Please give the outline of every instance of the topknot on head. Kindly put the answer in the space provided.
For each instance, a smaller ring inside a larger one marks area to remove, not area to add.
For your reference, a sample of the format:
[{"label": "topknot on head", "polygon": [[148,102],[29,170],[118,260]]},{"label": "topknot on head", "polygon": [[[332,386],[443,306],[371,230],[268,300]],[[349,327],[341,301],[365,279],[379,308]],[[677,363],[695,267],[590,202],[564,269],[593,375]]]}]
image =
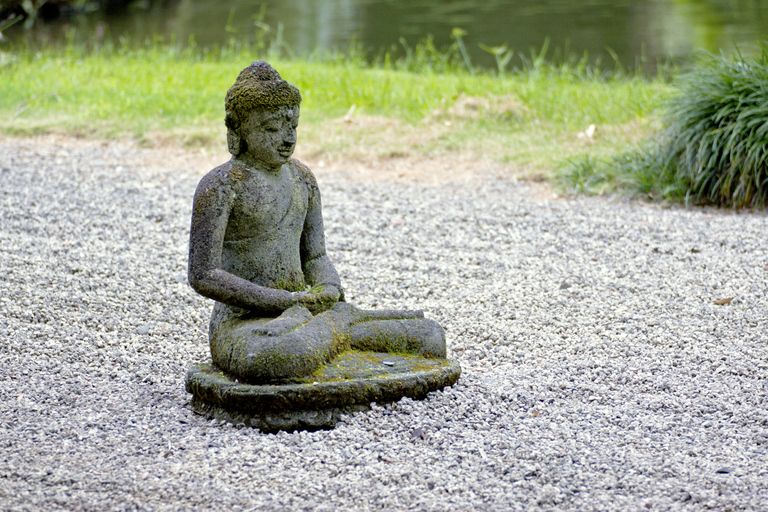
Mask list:
[{"label": "topknot on head", "polygon": [[227,92],[225,102],[228,123],[242,123],[251,111],[258,109],[276,110],[280,107],[299,105],[301,101],[301,95],[296,87],[281,79],[279,73],[267,63],[263,61],[254,62],[241,71],[237,79]]},{"label": "topknot on head", "polygon": [[281,77],[277,71],[271,65],[264,61],[258,61],[253,63],[241,71],[237,79],[237,82],[249,79],[254,79],[260,81],[276,81],[281,80]]}]

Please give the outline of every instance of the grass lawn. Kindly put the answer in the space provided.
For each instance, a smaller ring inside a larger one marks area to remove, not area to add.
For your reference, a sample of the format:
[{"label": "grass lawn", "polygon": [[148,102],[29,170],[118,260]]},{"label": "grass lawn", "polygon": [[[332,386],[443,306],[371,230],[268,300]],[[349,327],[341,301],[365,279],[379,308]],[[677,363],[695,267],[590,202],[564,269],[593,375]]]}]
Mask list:
[{"label": "grass lawn", "polygon": [[0,56],[0,133],[19,136],[53,133],[100,139],[134,139],[145,145],[167,144],[191,148],[221,148],[225,143],[223,96],[241,69],[253,61],[263,57],[303,94],[299,148],[315,157],[336,160],[346,157],[364,160],[405,157],[478,159],[521,178],[549,180],[562,161],[588,151],[595,156],[616,154],[658,130],[657,109],[672,89],[667,81],[619,73],[601,74],[576,61],[555,65],[534,54],[527,69],[506,72],[471,73],[459,65],[440,65],[440,52],[410,56],[410,60],[369,64],[355,54],[299,59],[287,59],[229,47],[219,51],[183,50],[159,43],[138,48],[122,47],[91,50],[75,47],[43,52],[5,48]]}]

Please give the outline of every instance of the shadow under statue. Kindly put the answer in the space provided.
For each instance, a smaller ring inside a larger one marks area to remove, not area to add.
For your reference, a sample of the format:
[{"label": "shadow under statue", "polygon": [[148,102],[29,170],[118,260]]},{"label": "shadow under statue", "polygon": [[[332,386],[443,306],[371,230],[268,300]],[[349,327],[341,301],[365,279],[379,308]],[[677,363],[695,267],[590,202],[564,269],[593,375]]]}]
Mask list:
[{"label": "shadow under statue", "polygon": [[459,365],[447,359],[443,328],[420,311],[400,310],[364,311],[345,301],[339,277],[326,252],[319,189],[311,170],[291,157],[295,148],[301,96],[297,88],[283,80],[269,64],[259,60],[243,70],[225,96],[227,140],[232,159],[203,176],[195,193],[190,234],[189,282],[197,292],[216,301],[210,318],[209,339],[213,365],[198,365],[188,372],[187,388],[193,395],[192,407],[208,416],[251,425],[266,431],[332,427],[344,413],[367,408],[371,402],[394,401],[402,397],[422,398],[426,393],[454,383],[460,375]]}]

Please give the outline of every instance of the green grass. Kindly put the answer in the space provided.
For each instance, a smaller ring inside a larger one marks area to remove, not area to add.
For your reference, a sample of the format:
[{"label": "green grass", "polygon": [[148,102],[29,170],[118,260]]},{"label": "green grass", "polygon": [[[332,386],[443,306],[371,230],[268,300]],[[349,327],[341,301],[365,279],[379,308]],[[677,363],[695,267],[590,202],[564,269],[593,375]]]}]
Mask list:
[{"label": "green grass", "polygon": [[[234,44],[219,50],[182,49],[159,41],[138,47],[127,45],[94,49],[71,45],[61,50],[45,51],[5,48],[0,57],[0,133],[26,135],[55,132],[95,138],[131,137],[150,145],[158,136],[190,146],[223,145],[223,96],[240,70],[253,60],[264,57],[303,93],[302,124],[317,151],[343,151],[361,142],[385,155],[389,146],[404,147],[408,154],[470,153],[547,178],[559,159],[580,153],[587,142],[596,152],[610,152],[653,132],[654,112],[669,89],[668,82],[620,72],[607,74],[586,68],[584,61],[547,62],[543,54],[531,56],[527,68],[508,71],[500,67],[499,72],[469,70],[457,46],[438,51],[428,39],[396,60],[388,52],[370,64],[354,46],[346,54],[316,55],[296,60],[246,49]],[[378,131],[362,133],[354,124],[334,140],[323,140],[328,122],[345,117],[354,105],[354,117],[374,116],[390,119],[425,136],[414,138],[381,135]],[[598,125],[598,136],[585,142],[577,136],[591,124]]]},{"label": "green grass", "polygon": [[586,154],[567,160],[560,168],[556,180],[566,189],[580,193],[599,193],[607,191],[620,191],[649,198],[693,204],[710,204],[732,207],[765,207],[768,202],[768,47],[763,46],[762,54],[750,60],[740,57],[733,59],[704,54],[693,69],[676,80],[677,91],[664,105],[663,128],[651,137],[634,147],[618,154],[600,157]]}]

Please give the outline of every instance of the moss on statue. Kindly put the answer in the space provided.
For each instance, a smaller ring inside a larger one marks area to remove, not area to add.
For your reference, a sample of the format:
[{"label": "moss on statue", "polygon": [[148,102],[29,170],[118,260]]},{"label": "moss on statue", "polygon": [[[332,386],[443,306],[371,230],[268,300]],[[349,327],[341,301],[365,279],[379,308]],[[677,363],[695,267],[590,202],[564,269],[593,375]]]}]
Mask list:
[{"label": "moss on statue", "polygon": [[277,71],[264,61],[253,63],[242,71],[228,91],[225,98],[225,108],[227,113],[235,116],[242,121],[253,111],[259,109],[275,110],[284,106],[297,106],[302,102],[301,94],[295,86],[283,80]]},{"label": "moss on statue", "polygon": [[[255,62],[242,71],[227,93],[225,101],[228,146],[233,158],[202,177],[195,194],[190,239],[189,282],[196,291],[216,301],[211,317],[209,339],[213,363],[226,374],[218,380],[208,372],[194,374],[194,379],[204,379],[205,385],[187,381],[199,401],[216,400],[229,378],[244,384],[227,388],[233,393],[231,406],[256,409],[265,399],[261,393],[280,386],[322,381],[331,395],[349,393],[349,397],[337,396],[334,403],[361,405],[367,397],[421,396],[433,388],[421,381],[421,368],[434,373],[436,386],[458,377],[455,366],[447,365],[444,330],[437,322],[425,318],[421,311],[402,310],[364,311],[346,302],[339,276],[326,252],[319,187],[310,169],[291,157],[295,147],[301,94],[265,62]],[[403,380],[397,376],[407,370],[414,377]],[[411,382],[415,389],[406,390],[404,382]],[[255,392],[251,400],[243,397]]]}]

